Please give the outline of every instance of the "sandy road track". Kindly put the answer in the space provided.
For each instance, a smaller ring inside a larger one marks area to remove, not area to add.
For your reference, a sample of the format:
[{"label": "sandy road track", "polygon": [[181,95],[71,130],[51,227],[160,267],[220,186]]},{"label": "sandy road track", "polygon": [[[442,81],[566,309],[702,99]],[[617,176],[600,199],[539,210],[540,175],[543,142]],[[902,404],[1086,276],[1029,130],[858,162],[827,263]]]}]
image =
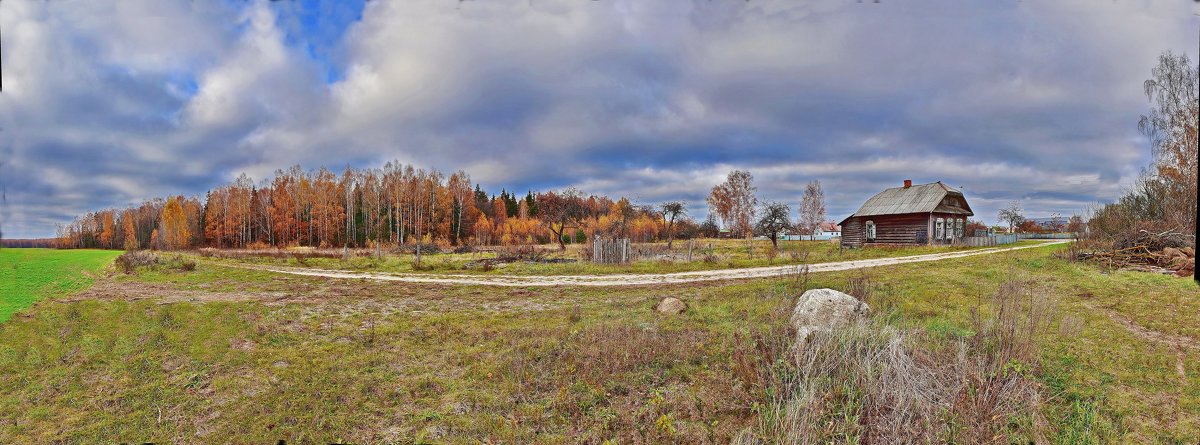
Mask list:
[{"label": "sandy road track", "polygon": [[[505,286],[510,287],[543,286],[628,286],[687,283],[709,281],[750,279],[781,276],[797,272],[800,266],[794,265],[652,274],[572,275],[538,276],[510,276],[488,275],[391,273],[345,271],[321,269],[254,265],[224,264],[228,266],[297,275],[349,279],[359,279],[455,285]],[[1070,242],[1057,240],[1016,247],[994,248],[957,252],[838,262],[818,263],[808,265],[810,272],[827,272],[941,260],[1014,251]]]}]

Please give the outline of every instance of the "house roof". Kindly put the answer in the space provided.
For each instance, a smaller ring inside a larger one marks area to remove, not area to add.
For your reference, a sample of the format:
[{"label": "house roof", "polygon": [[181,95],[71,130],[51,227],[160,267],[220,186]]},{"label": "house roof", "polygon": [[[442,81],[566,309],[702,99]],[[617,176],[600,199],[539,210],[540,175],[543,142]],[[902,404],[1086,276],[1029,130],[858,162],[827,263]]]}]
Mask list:
[{"label": "house roof", "polygon": [[840,227],[837,223],[829,221],[831,222],[824,222],[819,225],[819,228],[827,232],[836,232],[840,231]]},{"label": "house roof", "polygon": [[943,199],[948,195],[962,197],[963,193],[940,182],[902,187],[889,188],[875,195],[866,201],[851,217],[858,216],[865,216],[939,212],[964,214],[969,216],[974,215],[963,198],[964,208],[959,208],[955,206],[942,206]]}]

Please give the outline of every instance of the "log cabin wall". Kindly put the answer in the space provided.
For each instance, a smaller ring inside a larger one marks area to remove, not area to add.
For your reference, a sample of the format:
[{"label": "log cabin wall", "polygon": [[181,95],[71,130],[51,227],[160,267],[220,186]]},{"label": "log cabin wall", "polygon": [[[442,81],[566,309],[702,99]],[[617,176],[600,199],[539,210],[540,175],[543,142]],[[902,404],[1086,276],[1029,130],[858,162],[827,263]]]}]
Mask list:
[{"label": "log cabin wall", "polygon": [[841,244],[844,247],[862,247],[865,236],[865,228],[861,218],[851,218],[842,225]]},{"label": "log cabin wall", "polygon": [[[932,218],[930,214],[899,214],[895,215],[877,215],[865,217],[850,217],[843,226],[842,239],[842,245],[846,247],[859,247],[877,245],[913,245],[926,244],[930,242],[929,230]],[[866,237],[866,221],[874,222],[876,229],[876,236],[873,240]]]},{"label": "log cabin wall", "polygon": [[[874,240],[866,240],[863,245],[908,245],[923,244],[920,239],[922,234],[927,234],[927,228],[930,214],[897,214],[895,215],[879,215],[863,217],[865,225],[865,220],[873,221],[876,227],[876,236]],[[928,236],[923,237],[928,240]]]}]

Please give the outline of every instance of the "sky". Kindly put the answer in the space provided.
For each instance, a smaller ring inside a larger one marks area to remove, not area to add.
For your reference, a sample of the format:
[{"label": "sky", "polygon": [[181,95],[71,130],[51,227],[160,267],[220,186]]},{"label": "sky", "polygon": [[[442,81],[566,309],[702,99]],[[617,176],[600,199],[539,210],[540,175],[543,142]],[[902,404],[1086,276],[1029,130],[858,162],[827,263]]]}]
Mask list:
[{"label": "sky", "polygon": [[201,194],[246,173],[258,181],[287,166],[380,167],[389,160],[450,172],[463,168],[489,192],[579,188],[588,193],[626,196],[643,205],[681,198],[698,219],[707,213],[703,197],[734,168],[754,174],[760,200],[786,202],[796,209],[807,181],[822,181],[830,219],[840,221],[876,192],[911,179],[918,183],[941,181],[964,191],[978,218],[995,222],[997,209],[1017,200],[1030,217],[1083,213],[1091,204],[1114,200],[1151,160],[1148,142],[1137,132],[1137,118],[1150,108],[1141,87],[1162,52],[1186,53],[1194,63],[1200,39],[1200,3],[1174,0],[956,1],[587,0],[219,1],[165,0],[76,1],[2,0],[0,6],[3,84],[0,100],[0,180],[5,199],[0,218],[5,238],[52,237],[56,226],[88,211],[131,205],[156,196]]}]

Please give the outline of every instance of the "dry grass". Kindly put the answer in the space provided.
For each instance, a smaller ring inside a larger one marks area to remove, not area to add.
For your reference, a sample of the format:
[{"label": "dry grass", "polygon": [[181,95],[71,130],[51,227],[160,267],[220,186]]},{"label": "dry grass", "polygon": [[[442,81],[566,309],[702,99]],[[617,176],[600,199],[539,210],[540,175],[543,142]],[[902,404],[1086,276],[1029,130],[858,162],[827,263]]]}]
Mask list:
[{"label": "dry grass", "polygon": [[[939,343],[916,330],[897,328],[886,323],[887,314],[877,312],[873,317],[857,321],[842,329],[814,336],[808,345],[795,349],[793,332],[785,328],[790,307],[784,304],[774,312],[777,327],[754,334],[749,341],[736,340],[733,371],[740,381],[762,397],[756,424],[740,433],[734,443],[883,443],[1005,443],[1044,440],[1046,424],[1039,415],[1042,399],[1037,381],[1038,359],[1035,338],[1047,329],[1050,312],[1028,282],[1011,278],[981,302],[974,312],[974,336],[960,340]],[[888,307],[867,274],[850,277],[847,289],[859,299],[869,300],[878,307]]]},{"label": "dry grass", "polygon": [[154,266],[158,264],[160,259],[157,254],[147,251],[134,250],[136,251],[129,251],[119,256],[115,260],[115,265],[126,274],[133,274],[138,268]]},{"label": "dry grass", "polygon": [[[732,283],[618,288],[490,288],[326,279],[222,267],[208,260],[187,274],[161,266],[103,279],[85,294],[42,302],[0,326],[0,442],[77,443],[222,443],[525,443],[698,443],[911,442],[1108,443],[1194,443],[1200,432],[1200,355],[1140,336],[1139,332],[1191,341],[1200,337],[1194,318],[1200,300],[1189,282],[1152,274],[1105,273],[1088,264],[1066,262],[1051,256],[1054,246],[998,255],[852,271],[806,274],[801,265],[779,278]],[[877,314],[805,350],[798,362],[788,321],[796,296],[812,286],[852,292],[875,308]],[[650,309],[665,296],[678,296],[690,305],[684,314],[668,317]],[[1041,299],[1042,285],[1064,317],[1043,336],[1057,309]],[[23,261],[11,274],[18,282],[30,274]],[[1040,336],[1040,349],[1031,349],[1029,339]]]}]

